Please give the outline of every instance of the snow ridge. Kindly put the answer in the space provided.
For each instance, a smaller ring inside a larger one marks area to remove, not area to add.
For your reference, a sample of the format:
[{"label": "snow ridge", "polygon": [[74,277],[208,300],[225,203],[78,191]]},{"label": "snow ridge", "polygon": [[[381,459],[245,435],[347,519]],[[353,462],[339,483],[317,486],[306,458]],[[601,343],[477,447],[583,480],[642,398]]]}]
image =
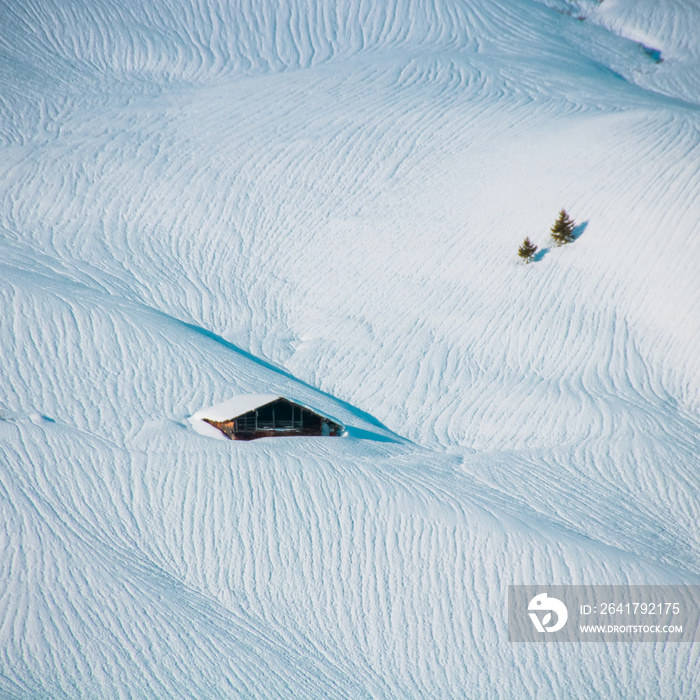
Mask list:
[{"label": "snow ridge", "polygon": [[[696,12],[688,3],[441,0],[342,1],[190,0],[38,2],[0,2],[0,304],[0,553],[0,695],[8,697],[694,697],[700,683],[697,645],[514,645],[507,641],[505,596],[510,583],[699,583],[700,345],[697,213],[700,203]],[[243,392],[291,396],[347,424],[349,438],[219,442],[195,434],[186,417]],[[578,223],[574,244],[553,248],[548,230],[563,205]],[[521,264],[514,253],[526,235],[542,249],[533,264]],[[654,62],[638,44],[660,50],[664,61]]]}]

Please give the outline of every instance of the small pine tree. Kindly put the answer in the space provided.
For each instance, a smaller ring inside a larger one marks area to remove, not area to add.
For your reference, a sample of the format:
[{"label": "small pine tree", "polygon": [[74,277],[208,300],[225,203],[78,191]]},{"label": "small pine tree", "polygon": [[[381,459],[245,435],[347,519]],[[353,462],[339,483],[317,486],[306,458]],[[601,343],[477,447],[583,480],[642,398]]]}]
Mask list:
[{"label": "small pine tree", "polygon": [[551,235],[557,245],[560,246],[574,241],[573,230],[574,232],[575,225],[574,221],[569,217],[566,211],[562,209],[559,214],[558,218],[551,229]]},{"label": "small pine tree", "polygon": [[523,243],[518,250],[518,255],[526,261],[526,263],[529,263],[538,249],[538,247],[532,243],[528,237],[526,237]]}]

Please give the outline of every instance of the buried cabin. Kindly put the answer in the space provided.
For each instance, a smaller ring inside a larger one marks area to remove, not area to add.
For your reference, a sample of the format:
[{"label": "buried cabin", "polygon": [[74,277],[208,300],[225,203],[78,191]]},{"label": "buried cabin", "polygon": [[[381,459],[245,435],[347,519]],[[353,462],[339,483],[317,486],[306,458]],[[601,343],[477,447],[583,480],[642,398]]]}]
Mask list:
[{"label": "buried cabin", "polygon": [[217,429],[227,437],[234,440],[250,440],[263,437],[301,436],[340,436],[344,431],[344,426],[334,419],[305,406],[278,395],[256,395],[237,396],[223,403],[198,412],[192,417],[191,421],[201,421]]}]

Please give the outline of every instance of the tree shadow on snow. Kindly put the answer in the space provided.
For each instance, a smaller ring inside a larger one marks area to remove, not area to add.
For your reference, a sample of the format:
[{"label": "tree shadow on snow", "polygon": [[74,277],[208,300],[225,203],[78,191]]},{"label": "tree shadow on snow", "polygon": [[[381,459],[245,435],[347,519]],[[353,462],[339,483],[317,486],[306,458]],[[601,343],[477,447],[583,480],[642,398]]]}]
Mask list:
[{"label": "tree shadow on snow", "polygon": [[[583,222],[574,228],[572,234],[574,243],[577,240],[582,236],[588,226],[589,220]],[[538,262],[542,260],[550,251],[554,246],[550,246],[540,249],[532,258],[532,262]]]},{"label": "tree shadow on snow", "polygon": [[586,229],[588,225],[589,221],[587,220],[575,227],[572,233],[574,240],[575,241],[582,236]]}]

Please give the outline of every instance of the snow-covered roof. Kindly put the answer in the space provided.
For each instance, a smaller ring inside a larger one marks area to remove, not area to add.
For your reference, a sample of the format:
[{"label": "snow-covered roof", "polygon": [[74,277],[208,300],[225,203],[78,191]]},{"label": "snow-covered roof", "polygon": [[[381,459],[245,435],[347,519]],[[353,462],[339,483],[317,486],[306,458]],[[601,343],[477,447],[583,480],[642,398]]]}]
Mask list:
[{"label": "snow-covered roof", "polygon": [[203,409],[194,414],[191,418],[200,420],[207,419],[219,422],[235,418],[255,409],[268,404],[282,397],[280,395],[264,394],[244,394],[235,396],[228,400],[208,408]]},{"label": "snow-covered roof", "polygon": [[201,434],[222,439],[227,439],[219,430],[205,421],[207,420],[221,422],[233,419],[255,409],[266,405],[281,398],[308,409],[318,415],[342,426],[342,422],[335,418],[293,399],[275,394],[244,394],[235,396],[228,400],[208,408],[202,409],[194,414],[188,419],[195,431]]}]

